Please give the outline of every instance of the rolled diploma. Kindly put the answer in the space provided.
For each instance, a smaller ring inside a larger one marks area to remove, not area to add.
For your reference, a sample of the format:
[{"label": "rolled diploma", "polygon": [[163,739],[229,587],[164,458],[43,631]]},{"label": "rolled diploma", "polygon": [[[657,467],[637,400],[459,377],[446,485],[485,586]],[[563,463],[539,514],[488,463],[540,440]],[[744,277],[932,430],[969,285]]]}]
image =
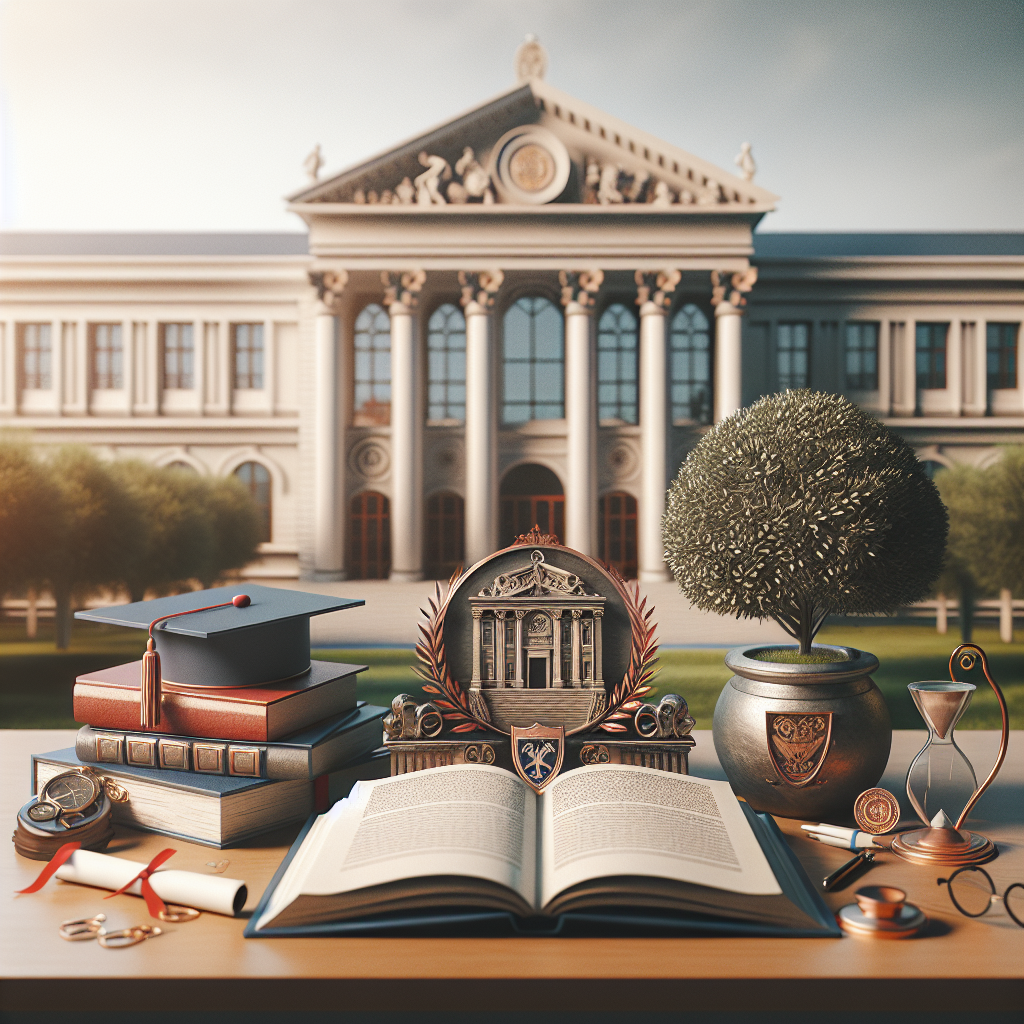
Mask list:
[{"label": "rolled diploma", "polygon": [[[207,875],[188,871],[160,868],[149,877],[150,884],[158,896],[167,903],[233,916],[243,907],[247,897],[245,882],[216,875]],[[146,864],[86,850],[78,850],[56,871],[56,877],[62,880],[116,891],[145,868]],[[125,893],[141,897],[141,882],[136,881]]]}]

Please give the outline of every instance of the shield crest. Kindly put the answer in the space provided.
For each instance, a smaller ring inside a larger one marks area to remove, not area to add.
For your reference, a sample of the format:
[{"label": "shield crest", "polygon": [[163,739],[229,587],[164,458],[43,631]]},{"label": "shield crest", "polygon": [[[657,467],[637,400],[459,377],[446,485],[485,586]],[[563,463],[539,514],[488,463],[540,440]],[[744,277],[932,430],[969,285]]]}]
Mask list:
[{"label": "shield crest", "polygon": [[831,738],[832,712],[802,713],[780,713],[766,712],[767,745],[773,766],[784,781],[790,785],[799,788],[810,784],[818,774],[828,754]]},{"label": "shield crest", "polygon": [[548,727],[536,723],[528,728],[511,726],[511,741],[513,760],[517,773],[538,793],[557,775],[562,765],[564,750],[564,726]]}]

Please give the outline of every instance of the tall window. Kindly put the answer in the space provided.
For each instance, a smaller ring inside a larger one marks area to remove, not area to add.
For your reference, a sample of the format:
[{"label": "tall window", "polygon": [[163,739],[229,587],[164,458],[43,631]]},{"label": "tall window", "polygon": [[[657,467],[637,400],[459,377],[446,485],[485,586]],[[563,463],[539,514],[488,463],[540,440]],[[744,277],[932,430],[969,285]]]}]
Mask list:
[{"label": "tall window", "polygon": [[874,391],[878,389],[878,340],[879,324],[875,322],[848,322],[846,326],[845,349],[845,387],[847,391]]},{"label": "tall window", "polygon": [[25,389],[51,389],[51,324],[25,324],[21,326],[22,338],[22,384]]},{"label": "tall window", "polygon": [[918,390],[946,388],[946,350],[949,323],[916,323],[916,386]]},{"label": "tall window", "polygon": [[353,579],[386,579],[390,572],[390,523],[389,500],[386,496],[377,492],[360,492],[351,499],[349,522],[349,574]]},{"label": "tall window", "polygon": [[780,323],[778,327],[777,342],[777,360],[778,390],[808,388],[810,380],[810,325],[806,323]]},{"label": "tall window", "polygon": [[434,311],[428,322],[428,420],[465,420],[466,386],[466,326],[462,311],[455,305],[446,303]]},{"label": "tall window", "polygon": [[638,569],[637,540],[637,500],[625,492],[615,492],[599,497],[598,532],[598,542],[601,560],[614,568],[626,579],[636,579]]},{"label": "tall window", "polygon": [[354,344],[354,402],[353,425],[358,426],[386,425],[390,423],[391,398],[390,331],[390,318],[382,306],[372,303],[362,310],[355,321]]},{"label": "tall window", "polygon": [[194,387],[193,362],[193,330],[191,324],[171,324],[163,324],[164,387],[170,389],[182,389],[189,390]]},{"label": "tall window", "polygon": [[536,419],[564,418],[564,340],[562,315],[550,300],[539,297],[526,297],[519,300],[509,308],[504,317],[504,352],[503,421],[511,425]]},{"label": "tall window", "polygon": [[460,495],[450,492],[443,492],[428,496],[426,503],[425,542],[425,566],[428,577],[435,579],[449,579],[455,570],[464,562],[464,501]]},{"label": "tall window", "polygon": [[122,332],[120,324],[95,324],[93,328],[93,388],[98,389],[121,389],[123,385],[122,362]]},{"label": "tall window", "polygon": [[707,317],[698,306],[688,303],[678,310],[672,320],[670,330],[671,370],[671,400],[673,421],[681,419],[701,423],[709,423],[712,415],[711,382],[711,350],[710,327]]},{"label": "tall window", "polygon": [[271,539],[271,504],[272,500],[270,475],[267,469],[259,463],[253,462],[245,462],[234,471],[234,475],[241,481],[249,491],[260,513],[262,530],[260,540],[268,543]]},{"label": "tall window", "polygon": [[263,388],[264,372],[264,337],[263,324],[255,323],[241,323],[233,325],[234,341],[234,359],[235,363],[234,380],[234,389],[245,389],[258,390]]},{"label": "tall window", "polygon": [[1018,375],[1017,362],[1019,323],[988,323],[986,329],[987,367],[987,386],[989,391],[1000,389],[1015,389],[1018,385]]},{"label": "tall window", "polygon": [[638,346],[637,323],[634,313],[623,304],[617,303],[606,308],[599,321],[597,338],[598,350],[598,420],[615,420],[631,424],[638,423]]}]

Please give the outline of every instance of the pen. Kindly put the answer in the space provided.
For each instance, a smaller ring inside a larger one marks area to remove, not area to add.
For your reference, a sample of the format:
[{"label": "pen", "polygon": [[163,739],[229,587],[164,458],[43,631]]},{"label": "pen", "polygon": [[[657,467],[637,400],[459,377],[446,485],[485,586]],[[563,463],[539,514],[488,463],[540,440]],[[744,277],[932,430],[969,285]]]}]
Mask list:
[{"label": "pen", "polygon": [[823,879],[822,884],[823,889],[827,891],[832,889],[855,872],[865,865],[869,865],[873,862],[875,855],[871,850],[862,850],[830,875]]},{"label": "pen", "polygon": [[809,833],[807,837],[821,843],[839,848],[854,850],[865,848],[887,848],[875,841],[873,836],[853,829],[853,835],[848,838],[841,838],[825,834]]}]

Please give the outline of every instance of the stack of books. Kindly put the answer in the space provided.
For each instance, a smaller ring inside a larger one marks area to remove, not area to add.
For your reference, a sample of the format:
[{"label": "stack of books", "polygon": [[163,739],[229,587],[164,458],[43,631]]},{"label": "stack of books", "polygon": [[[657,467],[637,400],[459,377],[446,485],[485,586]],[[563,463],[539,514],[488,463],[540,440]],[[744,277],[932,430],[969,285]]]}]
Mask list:
[{"label": "stack of books", "polygon": [[[74,687],[74,715],[82,726],[75,747],[32,756],[33,793],[55,775],[87,764],[128,790],[128,802],[113,805],[114,823],[217,847],[232,845],[331,807],[359,778],[376,779],[390,774],[390,756],[381,748],[383,708],[356,701],[356,679],[365,666],[309,660],[308,615],[359,604],[252,585],[189,594],[89,613],[81,616],[134,627],[171,614],[166,627],[179,626],[175,643],[187,646],[188,659],[172,647],[163,662],[175,671],[175,682],[162,681],[158,722],[141,727],[143,662],[138,661],[79,676]],[[282,680],[262,681],[259,650],[270,631],[276,672],[282,671],[281,645],[294,644],[297,664],[309,667]],[[244,591],[258,610],[193,611]],[[281,636],[280,621],[285,618],[302,620],[296,637]],[[227,669],[216,661],[226,647],[225,638],[233,644]],[[254,678],[252,686],[238,686],[238,673]],[[218,686],[227,671],[233,673],[230,686]]]}]

